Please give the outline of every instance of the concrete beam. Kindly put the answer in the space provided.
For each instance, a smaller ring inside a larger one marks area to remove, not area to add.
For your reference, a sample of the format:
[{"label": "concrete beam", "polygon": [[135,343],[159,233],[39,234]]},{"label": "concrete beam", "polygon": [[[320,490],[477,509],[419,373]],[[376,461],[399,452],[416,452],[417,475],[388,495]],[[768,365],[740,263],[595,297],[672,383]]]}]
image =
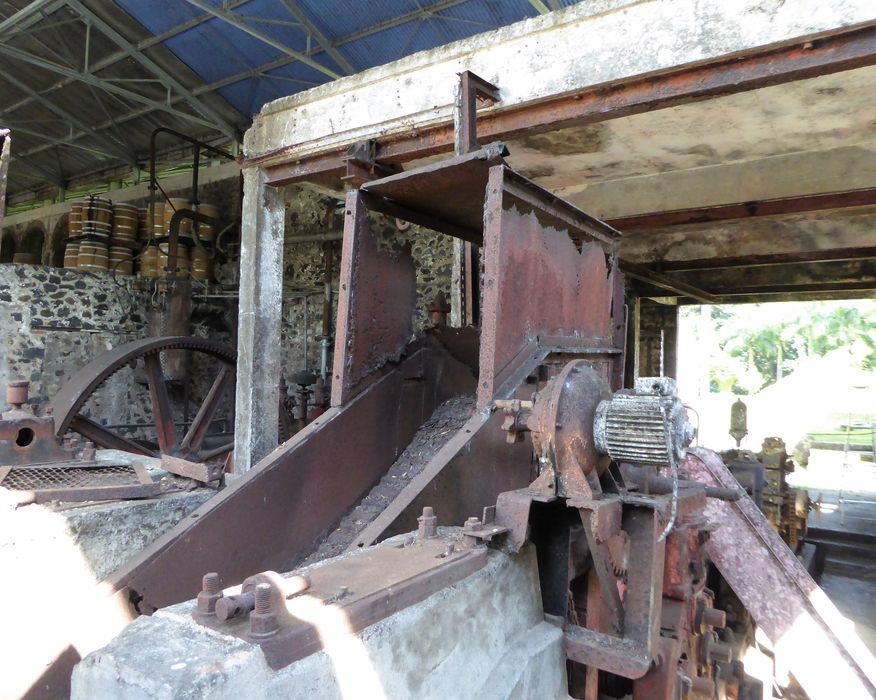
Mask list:
[{"label": "concrete beam", "polygon": [[871,189],[876,186],[876,143],[781,154],[773,156],[648,174],[583,183],[577,186],[552,188],[555,193],[585,211],[605,220],[631,217],[658,212],[687,209],[693,206],[710,207],[743,202],[823,194],[839,190]]},{"label": "concrete beam", "polygon": [[[666,272],[684,268],[684,261],[697,260],[699,268],[705,268],[709,259],[715,259],[717,268],[731,259],[752,258],[754,263],[762,262],[772,256],[786,256],[789,262],[817,262],[801,258],[812,257],[827,257],[827,251],[837,251],[836,258],[851,257],[858,259],[869,257],[868,253],[859,249],[876,247],[876,213],[871,209],[849,210],[842,212],[799,214],[778,218],[767,217],[662,228],[651,231],[630,233],[621,239],[620,254],[624,260],[645,264],[662,263]],[[859,255],[848,256],[840,251],[858,249]]]},{"label": "concrete beam", "polygon": [[244,184],[241,238],[240,283],[235,429],[234,471],[241,474],[275,448],[278,442],[279,394],[283,260],[284,224],[284,204],[280,191],[266,185],[264,172],[256,168],[244,169]]},{"label": "concrete beam", "polygon": [[[336,158],[348,144],[363,138],[379,138],[378,157],[398,162],[452,150],[452,105],[457,73],[468,69],[501,88],[501,103],[483,113],[479,125],[480,138],[506,138],[538,128],[554,129],[584,120],[597,120],[699,99],[866,64],[876,59],[876,39],[871,27],[844,32],[843,28],[875,20],[872,4],[864,0],[820,3],[815,0],[792,0],[777,7],[759,0],[739,0],[731,4],[714,0],[603,0],[579,5],[413,56],[267,105],[246,136],[246,154],[264,166],[303,161],[272,172],[277,182],[310,175],[320,168],[338,168]],[[825,36],[839,31],[843,38]],[[329,160],[316,163],[323,154]]]},{"label": "concrete beam", "polygon": [[623,231],[739,219],[766,216],[777,216],[818,211],[828,211],[856,207],[876,205],[876,188],[865,189],[773,199],[766,199],[657,212],[607,220],[608,225]]}]

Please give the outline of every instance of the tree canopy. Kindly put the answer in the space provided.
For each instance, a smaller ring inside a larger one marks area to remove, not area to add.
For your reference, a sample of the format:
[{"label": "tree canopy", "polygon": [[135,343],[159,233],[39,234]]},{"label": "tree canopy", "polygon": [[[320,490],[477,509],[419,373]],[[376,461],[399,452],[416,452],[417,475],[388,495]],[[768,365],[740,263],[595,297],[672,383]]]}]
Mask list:
[{"label": "tree canopy", "polygon": [[876,301],[871,300],[832,302],[828,301],[718,306],[711,306],[707,315],[693,306],[681,310],[686,317],[696,315],[698,323],[711,322],[712,328],[703,336],[711,338],[715,347],[710,348],[713,359],[709,377],[711,391],[732,391],[739,394],[753,393],[789,375],[808,357],[822,357],[829,352],[842,348],[849,349],[853,361],[864,369],[876,370]]}]

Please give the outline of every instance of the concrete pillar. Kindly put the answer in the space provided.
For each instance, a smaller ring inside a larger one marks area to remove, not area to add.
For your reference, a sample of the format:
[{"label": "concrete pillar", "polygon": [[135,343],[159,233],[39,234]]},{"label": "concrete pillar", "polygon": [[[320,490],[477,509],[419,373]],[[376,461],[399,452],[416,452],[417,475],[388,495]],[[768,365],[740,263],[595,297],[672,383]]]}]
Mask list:
[{"label": "concrete pillar", "polygon": [[277,446],[279,394],[284,224],[284,207],[282,198],[276,188],[266,186],[264,173],[258,167],[244,170],[241,243],[235,431],[234,471],[242,474]]},{"label": "concrete pillar", "polygon": [[676,378],[677,372],[678,306],[663,304],[646,299],[639,300],[638,329],[636,334],[637,348],[637,376],[666,376]]}]

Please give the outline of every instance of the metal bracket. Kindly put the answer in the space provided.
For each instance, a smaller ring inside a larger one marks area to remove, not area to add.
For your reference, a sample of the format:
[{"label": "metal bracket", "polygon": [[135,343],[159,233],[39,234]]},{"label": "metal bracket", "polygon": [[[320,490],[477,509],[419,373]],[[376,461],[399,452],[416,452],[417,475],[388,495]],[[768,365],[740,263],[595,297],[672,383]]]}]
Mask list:
[{"label": "metal bracket", "polygon": [[454,114],[455,132],[455,155],[462,155],[478,149],[476,125],[476,114],[478,98],[485,103],[494,103],[500,100],[499,88],[476,75],[470,71],[464,71],[458,75],[460,79]]},{"label": "metal bracket", "polygon": [[401,166],[379,163],[376,158],[377,142],[374,138],[355,142],[348,148],[347,153],[342,159],[345,165],[346,173],[341,180],[356,189],[366,182],[378,179],[401,172]]}]

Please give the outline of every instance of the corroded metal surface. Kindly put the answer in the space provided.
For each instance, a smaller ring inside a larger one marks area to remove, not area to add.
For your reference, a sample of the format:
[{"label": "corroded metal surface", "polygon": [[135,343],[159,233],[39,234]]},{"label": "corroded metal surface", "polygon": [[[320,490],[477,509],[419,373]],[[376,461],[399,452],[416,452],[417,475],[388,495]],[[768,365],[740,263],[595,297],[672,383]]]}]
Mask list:
[{"label": "corroded metal surface", "polygon": [[[346,633],[355,633],[465,578],[483,567],[487,560],[487,549],[482,546],[466,546],[457,533],[438,536],[416,537],[404,543],[392,543],[372,548],[357,556],[331,562],[289,579],[267,572],[249,578],[243,583],[242,592],[230,605],[241,612],[230,617],[194,614],[197,621],[222,633],[260,644],[266,660],[272,669],[282,668],[323,648],[323,641],[317,628],[300,616],[305,605],[330,607],[344,616]],[[263,627],[267,615],[272,615],[270,633],[254,633],[253,613],[262,616],[257,620]],[[270,599],[260,613],[258,595],[267,583]],[[217,613],[225,609],[220,600]],[[250,603],[244,598],[255,593]]]},{"label": "corroded metal surface", "polygon": [[[331,408],[270,455],[156,541],[116,573],[110,582],[127,601],[135,601],[140,612],[148,612],[196,595],[203,571],[221,571],[226,582],[241,581],[253,571],[280,568],[308,549],[372,487],[408,443],[417,428],[446,398],[473,389],[467,370],[454,382],[438,381],[454,375],[450,366],[456,362],[440,349],[422,348],[412,350],[395,370],[385,372],[345,406]],[[468,375],[468,386],[458,384]]]},{"label": "corroded metal surface", "polygon": [[[635,114],[723,95],[727,95],[874,64],[876,60],[876,26],[842,28],[810,39],[804,37],[782,45],[772,44],[694,64],[679,66],[657,75],[650,74],[634,76],[619,83],[593,86],[481,115],[477,121],[480,138],[511,140],[518,137]],[[335,182],[343,173],[344,147],[332,146],[301,157],[295,153],[296,146],[290,145],[246,160],[244,167],[257,164],[266,166],[271,185],[331,177]],[[397,164],[449,152],[454,148],[454,125],[444,121],[413,130],[401,130],[378,139],[374,158],[381,162]]]},{"label": "corroded metal surface", "polygon": [[[812,700],[876,698],[876,663],[861,641],[848,628],[847,623],[750,498],[744,497],[735,502],[710,499],[705,509],[706,521],[717,527],[706,546],[709,556],[733,590],[774,645],[778,658],[783,659]],[[681,464],[682,474],[709,487],[735,487],[737,482],[717,454],[703,448],[692,448]]]},{"label": "corroded metal surface", "polygon": [[[212,418],[231,376],[226,368],[236,362],[236,351],[224,343],[197,337],[174,336],[170,337],[148,338],[119,346],[99,355],[75,372],[53,399],[55,433],[61,438],[70,428],[103,447],[157,457],[157,452],[110,430],[94,422],[80,412],[94,392],[117,371],[140,360],[144,361],[152,401],[153,415],[161,453],[175,454],[196,462],[207,460],[231,451],[231,445],[211,450],[201,450],[207,426]],[[178,442],[160,360],[160,352],[183,350],[201,353],[220,361],[221,367],[214,384],[197,413],[186,436]]]},{"label": "corroded metal surface", "polygon": [[399,358],[412,335],[412,317],[416,299],[416,282],[413,262],[409,250],[393,252],[379,248],[368,221],[368,213],[360,191],[351,191],[347,196],[340,278],[341,293],[338,302],[338,308],[331,406],[341,406],[362,390],[362,380],[388,362]]},{"label": "corroded metal surface", "polygon": [[607,380],[584,359],[570,362],[540,393],[528,423],[531,432],[535,454],[540,456],[543,467],[555,469],[556,473],[551,481],[556,484],[557,496],[590,498],[601,491],[598,478],[611,460],[596,449],[593,427],[597,406],[612,396]]},{"label": "corroded metal surface", "polygon": [[[512,363],[527,343],[542,336],[565,338],[583,345],[611,346],[614,332],[612,324],[612,288],[608,281],[613,262],[607,261],[603,243],[586,242],[579,253],[568,231],[544,227],[536,210],[538,202],[530,199],[530,212],[523,215],[505,192],[507,168],[495,165],[490,171],[485,208],[484,276],[478,405],[485,407],[512,368]],[[549,209],[550,203],[542,201],[543,211]]]}]

